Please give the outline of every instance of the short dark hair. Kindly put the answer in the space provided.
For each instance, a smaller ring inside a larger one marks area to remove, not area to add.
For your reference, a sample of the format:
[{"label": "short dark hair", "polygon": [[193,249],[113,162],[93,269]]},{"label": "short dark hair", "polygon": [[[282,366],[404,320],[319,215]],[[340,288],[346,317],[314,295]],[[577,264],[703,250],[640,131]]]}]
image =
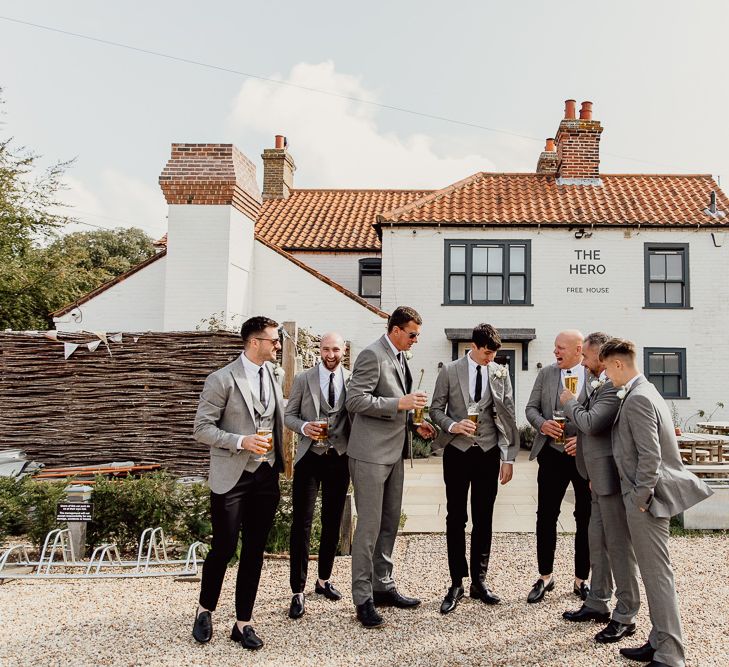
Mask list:
[{"label": "short dark hair", "polygon": [[240,334],[245,346],[248,343],[249,339],[256,334],[261,334],[266,328],[275,327],[279,327],[278,323],[270,318],[263,316],[254,316],[245,321],[242,325]]},{"label": "short dark hair", "polygon": [[392,313],[388,319],[388,333],[392,331],[394,327],[404,328],[410,321],[412,321],[419,325],[422,325],[422,318],[415,309],[407,306],[398,306]]},{"label": "short dark hair", "polygon": [[492,325],[486,323],[482,323],[474,327],[472,334],[472,342],[479,348],[485,347],[492,351],[498,351],[501,347],[501,341],[499,333]]},{"label": "short dark hair", "polygon": [[602,332],[594,332],[589,334],[585,337],[584,344],[588,344],[593,347],[600,348],[609,340],[612,338],[609,334]]},{"label": "short dark hair", "polygon": [[614,356],[629,357],[633,363],[636,357],[636,347],[634,343],[626,339],[618,338],[611,338],[601,346],[599,356],[600,361],[604,361]]}]

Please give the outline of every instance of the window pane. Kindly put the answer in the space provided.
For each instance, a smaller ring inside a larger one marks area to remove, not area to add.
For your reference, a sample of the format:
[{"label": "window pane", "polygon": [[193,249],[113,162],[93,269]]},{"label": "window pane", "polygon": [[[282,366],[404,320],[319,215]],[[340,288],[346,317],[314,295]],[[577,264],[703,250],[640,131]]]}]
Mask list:
[{"label": "window pane", "polygon": [[525,246],[512,246],[510,249],[510,272],[515,273],[525,273]]},{"label": "window pane", "polygon": [[488,276],[488,300],[493,301],[503,301],[503,278],[500,276]]},{"label": "window pane", "polygon": [[465,246],[450,246],[450,272],[465,272],[466,263]]},{"label": "window pane", "polygon": [[362,285],[362,296],[377,297],[381,296],[381,276],[377,275],[363,275],[361,283]]},{"label": "window pane", "polygon": [[500,247],[492,247],[488,249],[488,273],[503,273],[503,249]]},{"label": "window pane", "polygon": [[664,357],[664,372],[668,374],[673,374],[680,375],[679,358],[679,354],[665,354]]},{"label": "window pane", "polygon": [[649,374],[660,374],[664,372],[664,359],[663,355],[655,354],[651,354],[649,357]]},{"label": "window pane", "polygon": [[652,304],[660,304],[665,303],[665,283],[650,283],[649,290],[649,302]]},{"label": "window pane", "polygon": [[680,395],[680,380],[678,376],[663,376],[663,394],[667,396],[676,396]]},{"label": "window pane", "polygon": [[455,301],[465,301],[465,276],[450,276],[449,290],[450,300]]},{"label": "window pane", "polygon": [[525,300],[525,276],[510,276],[509,284],[510,284],[509,298],[512,302]]},{"label": "window pane", "polygon": [[488,248],[479,246],[474,246],[472,252],[472,271],[475,273],[488,273]]},{"label": "window pane", "polygon": [[655,385],[658,391],[662,395],[664,395],[663,376],[648,376],[649,381]]},{"label": "window pane", "polygon": [[664,255],[654,254],[649,254],[650,280],[665,280],[666,272],[665,266],[666,266]]},{"label": "window pane", "polygon": [[472,301],[483,301],[488,300],[487,287],[487,276],[473,276],[472,281]]},{"label": "window pane", "polygon": [[680,304],[683,302],[682,295],[683,291],[681,283],[666,283],[666,297],[665,302],[668,304]]},{"label": "window pane", "polygon": [[666,271],[667,279],[672,280],[683,280],[683,253],[676,253],[665,256],[666,262]]}]

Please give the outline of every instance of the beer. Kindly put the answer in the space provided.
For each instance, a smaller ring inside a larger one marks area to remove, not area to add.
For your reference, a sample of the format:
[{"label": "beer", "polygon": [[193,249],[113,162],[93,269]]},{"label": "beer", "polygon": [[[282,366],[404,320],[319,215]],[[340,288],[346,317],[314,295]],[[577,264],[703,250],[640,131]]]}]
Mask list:
[{"label": "beer", "polygon": [[[256,434],[259,436],[266,438],[267,442],[266,448],[266,452],[270,451],[273,447],[273,438],[272,429],[262,427],[258,427]],[[266,455],[265,453],[258,456],[257,461],[266,461]]]},{"label": "beer", "polygon": [[478,413],[471,413],[469,412],[467,416],[468,419],[475,424],[479,423],[478,422]]},{"label": "beer", "polygon": [[424,420],[424,413],[425,407],[414,408],[413,421],[413,425],[418,426],[422,425]]},{"label": "beer", "polygon": [[578,376],[565,376],[564,380],[565,388],[571,392],[571,393],[576,394],[577,392],[578,380]]},{"label": "beer", "polygon": [[328,420],[318,420],[312,422],[312,424],[319,427],[321,431],[319,435],[313,437],[312,439],[317,441],[322,442],[328,439]]},{"label": "beer", "polygon": [[565,443],[565,439],[564,432],[566,424],[566,418],[563,416],[554,416],[554,421],[558,424],[562,431],[561,435],[557,438],[555,438],[555,444],[564,445]]}]

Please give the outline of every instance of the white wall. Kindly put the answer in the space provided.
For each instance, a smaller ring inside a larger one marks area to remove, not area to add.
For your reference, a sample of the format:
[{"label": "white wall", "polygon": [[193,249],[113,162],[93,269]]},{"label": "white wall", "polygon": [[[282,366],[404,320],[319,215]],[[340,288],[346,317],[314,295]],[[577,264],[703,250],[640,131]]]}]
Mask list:
[{"label": "white wall", "polygon": [[[167,256],[156,260],[141,270],[133,274],[67,314],[59,318],[54,318],[56,329],[63,331],[155,331],[163,329],[164,290]],[[71,315],[80,312],[80,319],[77,323]]]},{"label": "white wall", "polygon": [[[591,238],[578,240],[567,229],[487,229],[447,229],[399,228],[383,230],[383,288],[382,309],[389,312],[397,305],[411,305],[424,317],[423,331],[411,366],[426,369],[424,384],[432,390],[439,362],[451,360],[451,342],[445,339],[444,328],[470,328],[480,322],[488,322],[499,328],[534,327],[537,338],[528,345],[529,369],[521,372],[521,353],[517,352],[516,394],[518,423],[525,423],[524,408],[537,373],[536,363],[551,364],[554,337],[560,329],[579,328],[585,333],[597,330],[633,339],[640,348],[639,360],[642,365],[644,347],[686,347],[687,383],[689,400],[673,399],[683,418],[700,409],[712,411],[717,401],[725,402],[728,408],[717,412],[715,418],[729,419],[729,355],[723,354],[729,323],[729,244],[716,249],[707,230],[615,230],[595,229]],[[448,239],[531,239],[532,295],[531,306],[444,306],[444,241]],[[646,242],[689,243],[690,294],[691,310],[644,309],[644,246]],[[603,264],[606,273],[599,275],[570,275],[569,266],[577,264]],[[576,261],[575,250],[600,250],[599,262]],[[608,288],[608,293],[588,293],[586,288]],[[568,288],[582,288],[583,292],[567,292]]]},{"label": "white wall", "polygon": [[309,328],[317,334],[332,330],[339,331],[345,339],[351,341],[353,358],[364,347],[386,332],[386,320],[317,278],[261,243],[256,242],[254,252],[254,277],[256,288],[253,295],[251,315],[266,315],[279,322],[295,321],[299,327]]},{"label": "white wall", "polygon": [[225,205],[170,205],[168,220],[168,249],[164,304],[164,330],[194,330],[203,320],[213,316],[222,317],[229,326],[237,326],[248,316],[253,237],[253,222],[235,208]]}]

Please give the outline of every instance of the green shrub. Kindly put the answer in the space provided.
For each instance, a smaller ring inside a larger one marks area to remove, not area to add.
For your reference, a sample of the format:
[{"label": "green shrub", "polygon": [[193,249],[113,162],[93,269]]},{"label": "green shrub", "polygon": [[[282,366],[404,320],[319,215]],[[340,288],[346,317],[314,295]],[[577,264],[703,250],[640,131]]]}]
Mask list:
[{"label": "green shrub", "polygon": [[[291,526],[293,517],[292,498],[292,482],[282,477],[280,483],[281,497],[268,538],[265,549],[270,553],[285,553],[289,551],[289,545]],[[310,551],[313,553],[318,551],[321,534],[321,502],[319,494],[316,501],[311,533]]]},{"label": "green shrub", "polygon": [[22,479],[3,477],[0,480],[0,543],[4,542],[8,536],[20,535],[27,529],[27,514],[23,494],[25,485]]},{"label": "green shrub", "polygon": [[431,446],[432,441],[423,439],[419,434],[413,432],[412,446],[413,454],[413,458],[428,458],[431,453]]},{"label": "green shrub", "polygon": [[57,504],[66,498],[65,489],[67,485],[67,481],[33,481],[24,479],[22,486],[22,501],[26,507],[27,527],[27,534],[33,544],[40,547],[43,543],[48,532],[63,525],[56,521]]}]

